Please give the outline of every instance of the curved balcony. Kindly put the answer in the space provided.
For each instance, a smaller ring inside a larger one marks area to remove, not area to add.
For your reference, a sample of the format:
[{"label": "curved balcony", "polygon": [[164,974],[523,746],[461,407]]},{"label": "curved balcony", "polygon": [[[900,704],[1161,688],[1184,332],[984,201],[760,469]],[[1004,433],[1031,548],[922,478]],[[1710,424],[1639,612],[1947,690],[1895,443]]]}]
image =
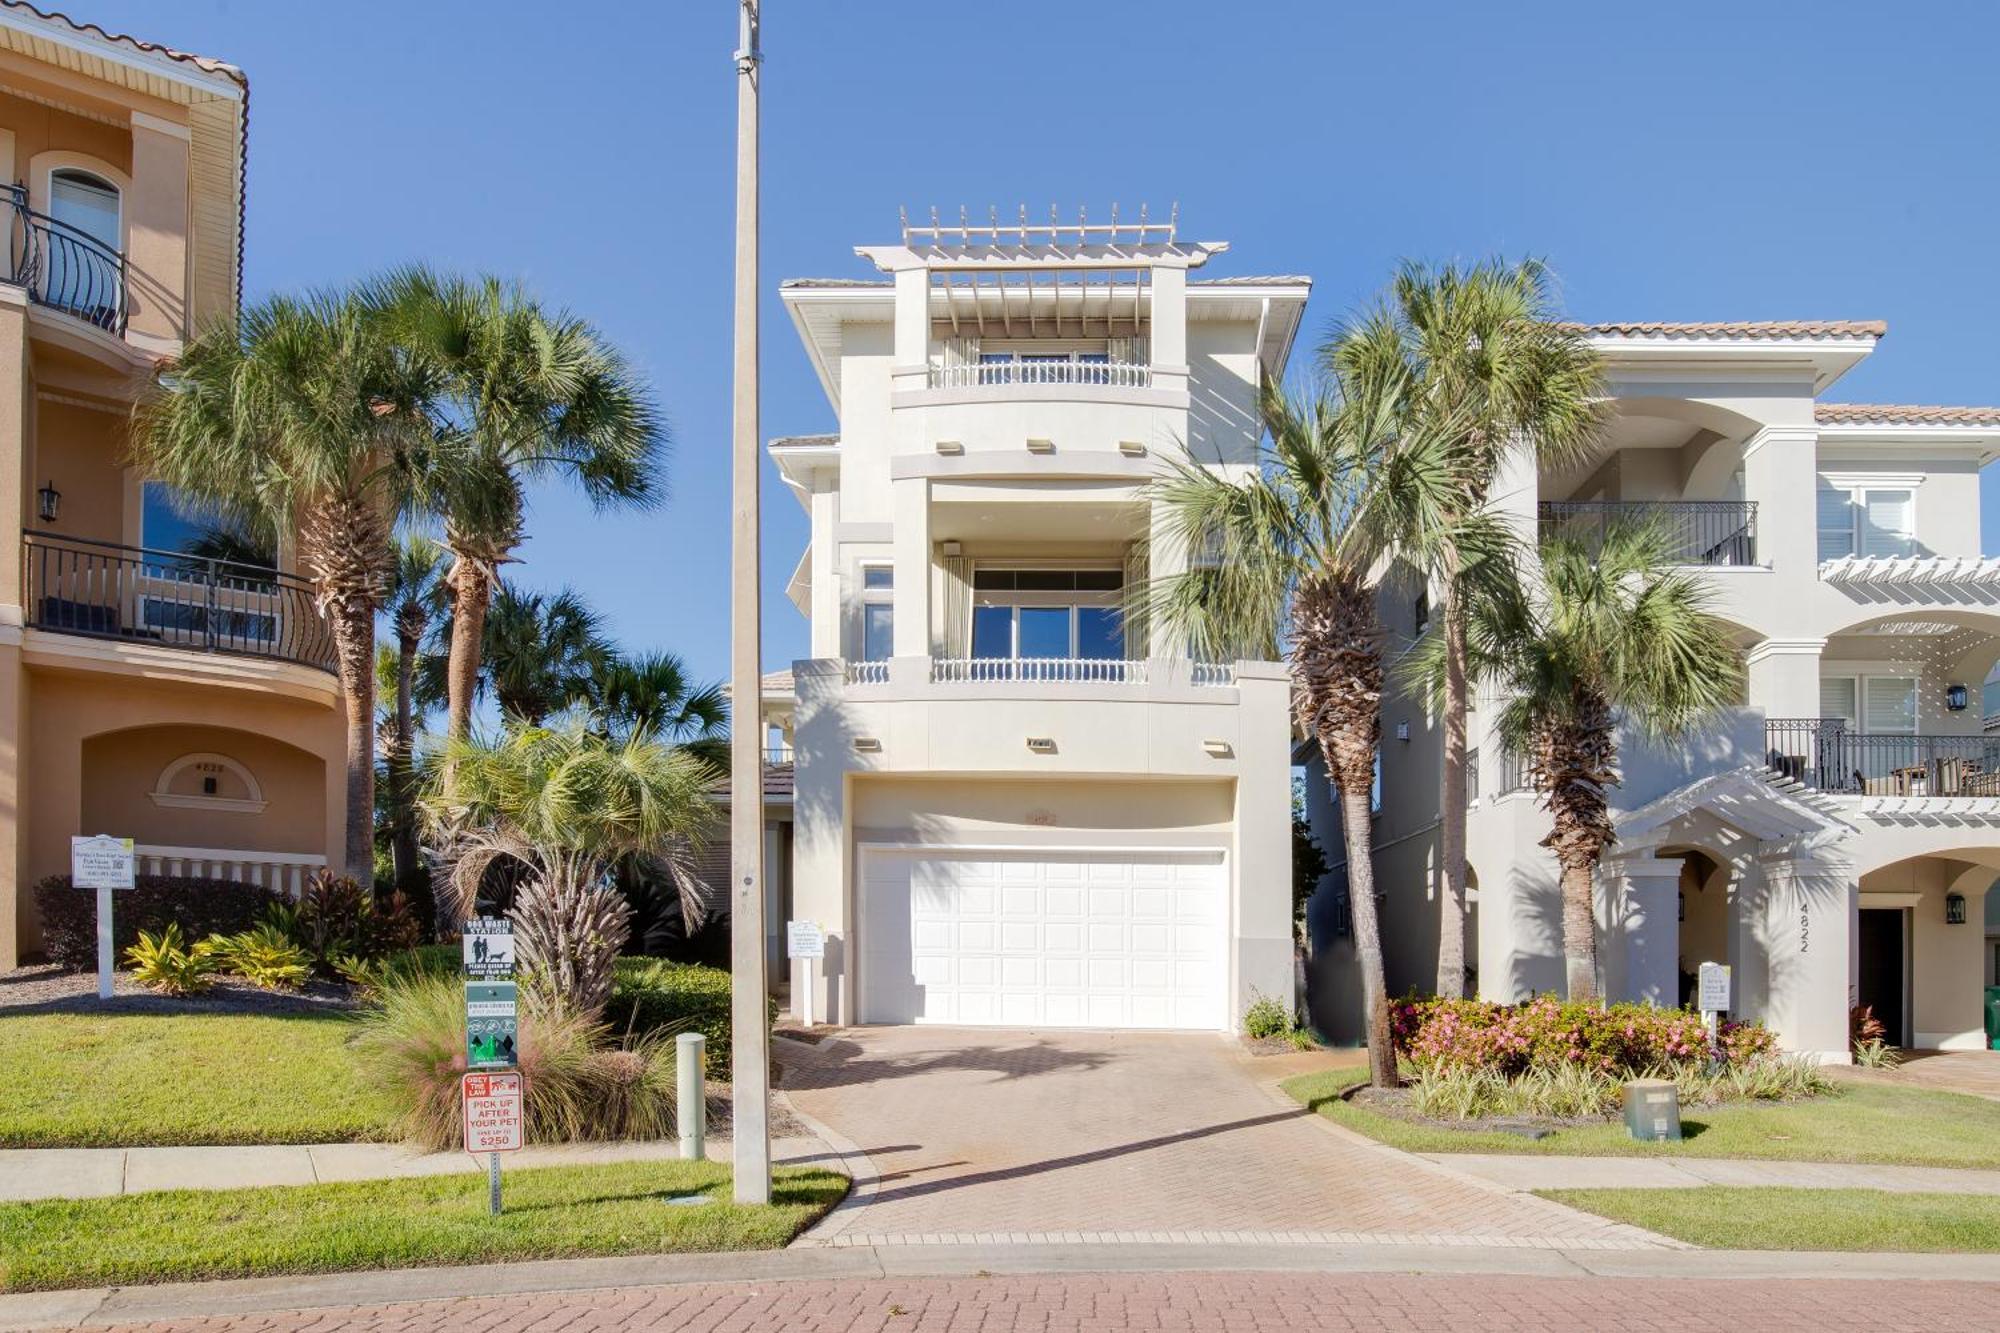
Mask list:
[{"label": "curved balcony", "polygon": [[1039,358],[1030,356],[1018,359],[950,365],[931,365],[927,381],[929,388],[962,388],[1008,386],[1069,386],[1078,385],[1148,389],[1154,383],[1151,365],[1061,357]]},{"label": "curved balcony", "polygon": [[1675,563],[1699,566],[1743,566],[1756,564],[1756,501],[1677,501],[1543,502],[1536,507],[1541,538],[1561,535],[1596,549],[1611,528],[1623,525],[1645,525],[1660,529]]},{"label": "curved balcony", "polygon": [[188,554],[131,547],[46,533],[23,534],[24,613],[26,626],[68,635],[278,661],[332,671],[335,662],[331,634],[306,581],[280,571]]},{"label": "curved balcony", "polygon": [[120,337],[125,334],[129,312],[129,288],[126,256],[77,228],[28,207],[26,187],[15,185],[8,188],[13,208],[9,260],[9,280],[23,287],[33,303],[63,312]]}]

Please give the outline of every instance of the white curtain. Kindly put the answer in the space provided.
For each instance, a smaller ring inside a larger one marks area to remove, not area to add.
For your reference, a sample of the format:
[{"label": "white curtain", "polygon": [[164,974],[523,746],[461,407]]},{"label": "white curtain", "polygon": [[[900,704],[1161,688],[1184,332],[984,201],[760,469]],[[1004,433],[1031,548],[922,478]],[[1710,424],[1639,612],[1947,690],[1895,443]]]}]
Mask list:
[{"label": "white curtain", "polygon": [[1123,567],[1125,656],[1129,659],[1140,660],[1149,657],[1149,636],[1146,616],[1143,609],[1150,566],[1147,542],[1141,540],[1130,543],[1126,548]]},{"label": "white curtain", "polygon": [[1114,364],[1141,365],[1146,364],[1148,353],[1148,338],[1136,336],[1120,336],[1107,339],[1107,352],[1109,361]]},{"label": "white curtain", "polygon": [[947,658],[968,658],[971,654],[972,595],[970,562],[965,556],[944,556],[940,562],[943,572],[943,656]]}]

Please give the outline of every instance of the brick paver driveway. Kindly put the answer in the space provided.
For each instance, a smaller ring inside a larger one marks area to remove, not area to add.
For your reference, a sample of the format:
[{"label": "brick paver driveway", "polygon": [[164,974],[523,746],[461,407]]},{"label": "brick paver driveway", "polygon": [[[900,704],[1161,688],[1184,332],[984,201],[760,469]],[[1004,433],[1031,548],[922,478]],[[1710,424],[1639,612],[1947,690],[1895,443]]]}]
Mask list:
[{"label": "brick paver driveway", "polygon": [[1259,1087],[1234,1044],[1206,1035],[895,1027],[845,1030],[813,1046],[784,1043],[785,1088],[794,1106],[864,1152],[854,1196],[808,1236],[809,1244],[878,1244],[954,1235],[963,1242],[1009,1239],[1044,1241],[1382,1241],[1624,1248],[1670,1242],[1468,1177],[1345,1133]]},{"label": "brick paver driveway", "polygon": [[896,1329],[932,1333],[1041,1333],[1045,1330],[1226,1330],[1273,1333],[1301,1330],[1664,1329],[1719,1333],[1724,1330],[1949,1330],[1989,1328],[2000,1287],[1956,1282],[1896,1282],[1891,1292],[1876,1283],[1781,1280],[1646,1279],[1251,1273],[1146,1273],[957,1279],[690,1284],[269,1314],[136,1326],[206,1333],[347,1329],[383,1333],[544,1330],[676,1329],[691,1333],[874,1333]]}]

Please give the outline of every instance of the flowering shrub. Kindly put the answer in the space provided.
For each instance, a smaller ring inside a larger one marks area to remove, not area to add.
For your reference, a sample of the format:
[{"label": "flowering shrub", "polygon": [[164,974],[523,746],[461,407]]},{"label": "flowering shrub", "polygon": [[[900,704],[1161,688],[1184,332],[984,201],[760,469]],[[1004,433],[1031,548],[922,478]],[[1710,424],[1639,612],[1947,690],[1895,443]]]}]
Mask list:
[{"label": "flowering shrub", "polygon": [[[1631,1004],[1598,1005],[1543,996],[1517,1006],[1480,1001],[1409,997],[1396,1003],[1392,1011],[1392,1034],[1397,1050],[1421,1071],[1456,1069],[1488,1070],[1510,1078],[1526,1073],[1575,1067],[1612,1074],[1630,1074],[1708,1058],[1709,1045],[1701,1017],[1690,1011]],[[1718,1033],[1719,1058],[1730,1065],[1747,1063],[1774,1050],[1775,1037],[1756,1023],[1724,1023]]]}]

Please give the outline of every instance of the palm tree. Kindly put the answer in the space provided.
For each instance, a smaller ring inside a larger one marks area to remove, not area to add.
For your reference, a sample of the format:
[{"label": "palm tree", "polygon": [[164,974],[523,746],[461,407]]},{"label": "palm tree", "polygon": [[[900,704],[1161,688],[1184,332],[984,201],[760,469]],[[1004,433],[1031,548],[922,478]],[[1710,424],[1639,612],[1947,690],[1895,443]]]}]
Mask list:
[{"label": "palm tree", "polygon": [[534,725],[589,698],[593,682],[615,654],[605,635],[601,616],[573,591],[566,589],[550,594],[529,591],[502,580],[485,623],[480,683],[490,688],[505,717]]},{"label": "palm tree", "polygon": [[1391,1035],[1371,853],[1370,794],[1374,776],[1384,675],[1382,631],[1370,572],[1413,534],[1446,527],[1438,511],[1461,503],[1463,481],[1451,443],[1453,422],[1407,411],[1402,378],[1390,375],[1378,380],[1341,380],[1333,393],[1295,404],[1271,390],[1263,403],[1267,440],[1258,474],[1240,483],[1181,462],[1152,487],[1175,541],[1199,556],[1185,573],[1160,576],[1145,590],[1145,613],[1182,632],[1196,652],[1209,658],[1269,657],[1288,644],[1297,720],[1316,742],[1340,800],[1354,932],[1362,983],[1371,1076],[1378,1087],[1399,1081]]},{"label": "palm tree", "polygon": [[415,776],[416,713],[414,684],[424,639],[433,621],[441,615],[447,594],[443,584],[446,555],[439,542],[418,533],[409,533],[398,540],[385,609],[396,636],[393,657],[394,718],[387,750],[394,876],[396,885],[408,893],[421,871],[416,808],[417,790]]},{"label": "palm tree", "polygon": [[1502,742],[1526,759],[1528,778],[1554,822],[1547,841],[1560,867],[1567,993],[1573,1000],[1597,995],[1597,966],[1592,894],[1596,866],[1614,836],[1607,792],[1619,783],[1617,727],[1624,720],[1653,741],[1679,739],[1740,695],[1743,667],[1723,622],[1709,612],[1709,588],[1692,574],[1672,567],[1672,541],[1654,525],[1614,525],[1598,544],[1558,537],[1541,545],[1540,572],[1525,595],[1483,595],[1468,599],[1473,652],[1500,663],[1503,687],[1511,696],[1497,720]]},{"label": "palm tree", "polygon": [[592,672],[585,692],[594,727],[615,740],[641,730],[664,742],[684,748],[723,769],[728,759],[728,704],[720,683],[696,684],[677,655],[663,652],[632,657],[611,656]]},{"label": "palm tree", "polygon": [[375,622],[392,566],[391,532],[409,478],[427,466],[431,439],[421,410],[429,389],[421,375],[393,354],[355,300],[325,293],[270,299],[199,335],[157,373],[157,390],[138,407],[132,434],[137,460],[148,473],[267,541],[288,530],[331,631],[346,723],[345,873],[365,880],[372,876]]},{"label": "palm tree", "polygon": [[[1441,515],[1448,528],[1485,505],[1506,453],[1526,447],[1543,466],[1561,467],[1580,462],[1596,450],[1606,398],[1600,361],[1578,328],[1558,321],[1553,280],[1545,264],[1531,260],[1511,265],[1491,260],[1467,268],[1406,263],[1395,277],[1383,309],[1358,330],[1345,333],[1321,349],[1322,361],[1353,381],[1395,377],[1406,386],[1413,410],[1448,413],[1459,421],[1459,467],[1468,479],[1461,503]],[[1472,679],[1468,673],[1464,574],[1473,561],[1445,532],[1437,532],[1416,571],[1440,591],[1439,619],[1446,652],[1441,715],[1443,730],[1440,855],[1444,870],[1436,990],[1441,996],[1460,997],[1464,992],[1467,769],[1466,719]]]},{"label": "palm tree", "polygon": [[443,521],[445,542],[454,559],[447,578],[454,599],[447,673],[447,735],[461,740],[469,734],[486,618],[502,568],[523,539],[524,486],[549,475],[567,475],[599,506],[656,503],[664,491],[662,472],[667,436],[641,380],[592,326],[567,314],[548,311],[521,291],[491,278],[468,280],[414,267],[394,272],[371,288],[368,298],[377,318],[407,355],[443,381],[434,422],[440,438],[463,444],[468,465],[445,470],[424,497]]},{"label": "palm tree", "polygon": [[610,997],[613,963],[629,932],[630,907],[612,882],[612,868],[622,857],[671,855],[673,847],[704,837],[713,814],[707,795],[709,772],[700,759],[638,733],[615,743],[574,722],[561,728],[518,727],[491,739],[450,740],[423,807],[448,849],[448,900],[461,917],[472,912],[488,869],[509,864],[524,876],[510,911],[526,981],[543,1001],[594,1018]]}]

